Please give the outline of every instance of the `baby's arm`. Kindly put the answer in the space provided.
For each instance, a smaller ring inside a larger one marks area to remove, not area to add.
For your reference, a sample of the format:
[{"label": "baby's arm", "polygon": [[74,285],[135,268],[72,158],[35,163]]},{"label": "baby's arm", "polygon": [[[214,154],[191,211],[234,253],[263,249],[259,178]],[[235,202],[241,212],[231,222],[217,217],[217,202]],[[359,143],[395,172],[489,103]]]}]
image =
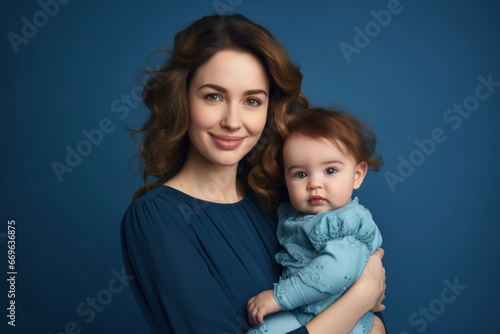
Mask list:
[{"label": "baby's arm", "polygon": [[273,295],[273,290],[267,290],[260,293],[249,300],[247,304],[247,310],[249,318],[250,324],[255,325],[261,323],[266,315],[280,311],[281,309],[276,302]]},{"label": "baby's arm", "polygon": [[370,214],[366,209],[356,202],[348,204],[339,215],[334,215],[330,212],[319,213],[314,219],[303,225],[304,232],[315,247],[319,255],[311,261],[298,272],[286,279],[275,285],[274,294],[279,307],[285,310],[290,310],[333,295],[339,296],[361,275],[369,255],[380,246],[382,239],[379,231]]},{"label": "baby's arm", "polygon": [[339,296],[352,285],[352,284],[362,273],[367,259],[370,254],[368,250],[359,240],[348,237],[342,237],[337,239],[329,240],[316,258],[294,275],[275,284],[274,295],[279,306],[284,310],[290,310],[313,303],[319,300],[333,296]]}]

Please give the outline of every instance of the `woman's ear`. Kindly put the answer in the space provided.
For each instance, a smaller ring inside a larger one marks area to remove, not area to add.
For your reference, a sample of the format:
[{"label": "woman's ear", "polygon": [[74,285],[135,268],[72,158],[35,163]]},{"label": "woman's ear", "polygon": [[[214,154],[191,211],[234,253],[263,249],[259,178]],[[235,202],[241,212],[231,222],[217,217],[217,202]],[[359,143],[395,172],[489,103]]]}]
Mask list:
[{"label": "woman's ear", "polygon": [[353,189],[358,189],[361,185],[363,181],[368,169],[367,164],[366,162],[359,162],[355,168],[354,175],[354,180]]}]

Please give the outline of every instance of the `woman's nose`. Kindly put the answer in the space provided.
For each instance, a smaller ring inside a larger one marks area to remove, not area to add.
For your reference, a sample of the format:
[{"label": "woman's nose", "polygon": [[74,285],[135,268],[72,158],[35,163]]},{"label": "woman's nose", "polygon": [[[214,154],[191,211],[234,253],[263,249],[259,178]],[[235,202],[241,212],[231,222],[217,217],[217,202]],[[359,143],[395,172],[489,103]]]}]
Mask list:
[{"label": "woman's nose", "polygon": [[232,131],[239,129],[241,126],[241,120],[238,105],[235,103],[228,103],[223,117],[221,120],[221,126],[228,129]]}]

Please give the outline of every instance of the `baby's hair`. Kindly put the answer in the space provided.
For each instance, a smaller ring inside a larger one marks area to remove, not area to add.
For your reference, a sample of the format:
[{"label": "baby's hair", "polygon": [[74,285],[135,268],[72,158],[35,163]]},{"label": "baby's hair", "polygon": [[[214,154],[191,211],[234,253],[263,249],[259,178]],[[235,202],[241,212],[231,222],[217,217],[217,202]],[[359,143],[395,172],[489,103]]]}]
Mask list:
[{"label": "baby's hair", "polygon": [[[314,139],[324,138],[330,141],[341,150],[347,149],[345,153],[353,156],[357,163],[366,162],[369,171],[378,171],[383,162],[381,156],[375,152],[377,141],[375,135],[369,126],[356,118],[343,111],[329,110],[318,108],[301,109],[295,113],[287,125],[289,134],[298,133]],[[338,144],[343,143],[344,148]]]}]

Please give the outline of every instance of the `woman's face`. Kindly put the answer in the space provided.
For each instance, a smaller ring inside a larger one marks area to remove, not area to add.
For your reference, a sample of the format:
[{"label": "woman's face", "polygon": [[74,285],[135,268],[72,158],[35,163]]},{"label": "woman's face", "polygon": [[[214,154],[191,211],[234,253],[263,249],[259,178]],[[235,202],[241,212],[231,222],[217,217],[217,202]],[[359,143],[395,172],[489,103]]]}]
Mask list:
[{"label": "woman's face", "polygon": [[188,93],[190,113],[190,120],[188,132],[191,143],[190,154],[196,154],[214,164],[226,166],[236,165],[256,144],[266,124],[269,96],[269,81],[263,64],[254,56],[248,53],[231,50],[223,50],[218,52],[209,60],[198,68],[190,84]]}]

